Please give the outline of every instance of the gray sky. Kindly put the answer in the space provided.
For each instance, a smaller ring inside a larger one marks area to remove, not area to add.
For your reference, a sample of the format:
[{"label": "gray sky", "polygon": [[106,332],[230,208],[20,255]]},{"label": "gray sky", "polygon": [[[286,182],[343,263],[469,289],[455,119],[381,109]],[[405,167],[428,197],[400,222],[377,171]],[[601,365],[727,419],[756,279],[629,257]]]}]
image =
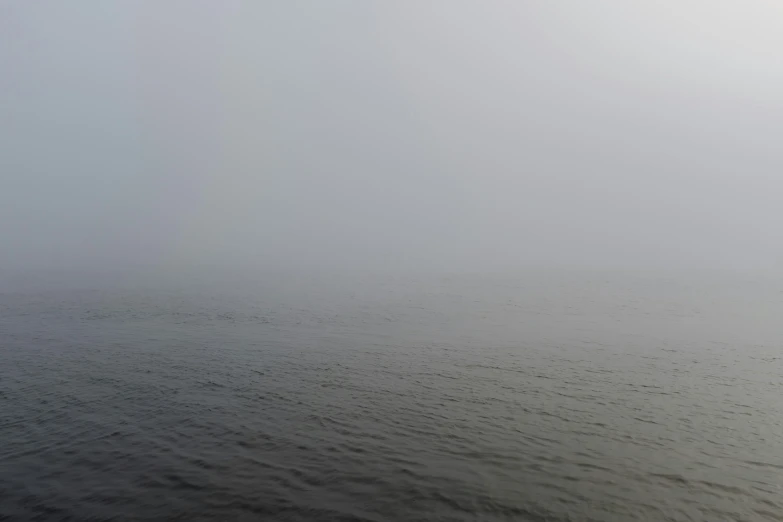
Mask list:
[{"label": "gray sky", "polygon": [[0,267],[87,267],[214,264],[272,267],[360,267],[491,270],[543,264],[632,268],[657,267],[783,269],[783,146],[783,4],[779,0],[551,1],[498,0],[126,1],[14,1],[0,3]]}]

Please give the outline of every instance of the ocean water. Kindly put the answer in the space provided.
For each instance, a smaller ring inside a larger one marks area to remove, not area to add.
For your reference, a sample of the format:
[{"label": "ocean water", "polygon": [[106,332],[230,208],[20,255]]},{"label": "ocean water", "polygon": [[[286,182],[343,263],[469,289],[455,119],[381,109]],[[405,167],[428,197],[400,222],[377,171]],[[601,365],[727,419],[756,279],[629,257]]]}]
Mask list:
[{"label": "ocean water", "polygon": [[758,521],[783,520],[783,285],[746,278],[680,278],[646,275],[537,273],[514,276],[389,276],[168,278],[138,281],[112,279],[4,281],[0,288],[0,520],[303,520]]}]

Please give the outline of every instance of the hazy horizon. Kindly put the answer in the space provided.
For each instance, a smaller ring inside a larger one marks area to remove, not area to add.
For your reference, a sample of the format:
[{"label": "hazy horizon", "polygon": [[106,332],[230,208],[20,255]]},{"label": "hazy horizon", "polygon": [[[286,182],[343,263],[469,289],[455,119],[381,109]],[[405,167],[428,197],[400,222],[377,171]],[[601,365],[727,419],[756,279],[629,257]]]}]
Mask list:
[{"label": "hazy horizon", "polygon": [[334,0],[330,2],[120,2],[102,3],[8,2],[0,10],[0,245],[0,269],[130,270],[140,266],[176,269],[251,267],[266,270],[355,270],[451,272],[488,272],[547,266],[597,270],[718,270],[781,274],[783,246],[772,233],[783,218],[781,204],[783,153],[777,142],[783,115],[783,6],[771,0],[738,2],[690,0],[639,5],[616,0],[583,3],[430,1],[426,3]]},{"label": "hazy horizon", "polygon": [[10,0],[0,6],[0,520],[90,520],[483,521],[782,520],[783,418],[780,318],[783,314],[783,244],[775,234],[783,218],[783,59],[783,3],[779,0],[551,1],[541,0],[131,0],[58,2]]}]

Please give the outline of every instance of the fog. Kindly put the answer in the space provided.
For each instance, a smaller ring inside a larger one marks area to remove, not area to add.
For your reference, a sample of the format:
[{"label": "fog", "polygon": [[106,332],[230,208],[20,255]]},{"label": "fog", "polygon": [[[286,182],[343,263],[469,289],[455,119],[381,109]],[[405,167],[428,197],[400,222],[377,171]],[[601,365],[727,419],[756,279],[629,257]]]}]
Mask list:
[{"label": "fog", "polygon": [[779,240],[783,186],[783,8],[778,0],[547,1],[211,1],[23,2],[3,2],[0,12],[0,267],[99,269],[145,266],[168,267],[355,268],[490,271],[529,266],[564,266],[627,269],[673,268],[772,271],[783,268],[783,242]]}]

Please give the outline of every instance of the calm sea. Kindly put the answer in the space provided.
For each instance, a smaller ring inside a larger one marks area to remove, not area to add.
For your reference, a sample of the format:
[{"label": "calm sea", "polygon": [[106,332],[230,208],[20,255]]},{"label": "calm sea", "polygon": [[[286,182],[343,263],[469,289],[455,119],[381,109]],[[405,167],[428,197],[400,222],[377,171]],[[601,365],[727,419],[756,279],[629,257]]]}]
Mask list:
[{"label": "calm sea", "polygon": [[647,275],[537,273],[518,276],[393,277],[389,276],[169,278],[139,281],[121,279],[4,281],[0,288],[0,520],[318,520],[743,521],[783,521],[783,285],[749,278],[675,278]]}]

